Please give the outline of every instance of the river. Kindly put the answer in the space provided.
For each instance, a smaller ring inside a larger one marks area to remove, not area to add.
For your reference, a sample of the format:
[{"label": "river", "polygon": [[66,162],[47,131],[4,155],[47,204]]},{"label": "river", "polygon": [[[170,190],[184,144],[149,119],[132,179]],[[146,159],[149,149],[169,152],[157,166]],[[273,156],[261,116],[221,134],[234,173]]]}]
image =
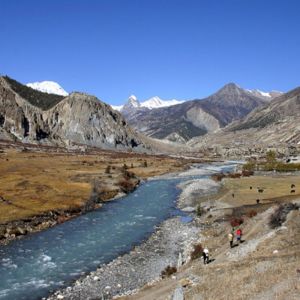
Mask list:
[{"label": "river", "polygon": [[[178,215],[186,216],[183,212],[176,208],[176,202],[180,193],[177,185],[185,181],[197,178],[204,178],[214,171],[214,167],[204,175],[173,176],[162,179],[151,180],[144,183],[135,191],[119,200],[108,202],[101,208],[44,231],[30,235],[20,240],[15,241],[6,246],[0,247],[0,299],[10,300],[23,299],[39,299],[48,295],[54,291],[65,286],[75,279],[95,269],[100,265],[107,263],[122,254],[130,251],[134,245],[139,244],[153,233],[156,226],[166,219]],[[225,165],[217,167],[215,171],[224,170],[231,170],[235,165]],[[209,166],[203,165],[198,167],[203,170]]]}]

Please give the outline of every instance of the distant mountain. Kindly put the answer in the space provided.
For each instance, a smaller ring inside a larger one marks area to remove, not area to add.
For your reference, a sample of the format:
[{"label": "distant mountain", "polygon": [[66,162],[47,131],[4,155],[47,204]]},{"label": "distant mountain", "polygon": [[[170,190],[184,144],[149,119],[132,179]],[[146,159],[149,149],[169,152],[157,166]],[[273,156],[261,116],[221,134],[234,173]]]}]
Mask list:
[{"label": "distant mountain", "polygon": [[229,83],[214,94],[204,99],[198,99],[181,103],[166,107],[161,107],[150,110],[145,107],[141,107],[136,101],[132,102],[132,98],[121,110],[122,113],[131,126],[143,133],[151,137],[173,141],[177,141],[182,143],[196,136],[200,136],[210,132],[216,131],[234,121],[242,118],[254,109],[267,103],[270,99],[265,99],[264,95],[256,95],[256,93],[244,89],[233,83]]},{"label": "distant mountain", "polygon": [[253,128],[264,128],[270,125],[292,118],[296,118],[300,117],[300,88],[291,91],[278,97],[271,102],[266,105],[255,110],[250,113],[247,117],[236,123],[227,128],[232,131]]},{"label": "distant mountain", "polygon": [[277,151],[286,154],[289,148],[299,148],[300,142],[300,87],[297,88],[274,99],[273,101],[265,103],[263,106],[259,106],[243,118],[230,124],[218,132],[211,133],[201,138],[197,137],[188,142],[191,147],[202,148],[218,149],[222,154],[227,153],[230,155],[248,155],[261,153],[262,149],[271,148],[275,147]]},{"label": "distant mountain", "polygon": [[143,143],[135,131],[132,130],[119,112],[112,110],[110,106],[102,102],[95,97],[81,93],[72,93],[66,97],[37,91],[18,82],[8,77],[0,77],[0,137],[9,137],[25,142],[35,142],[60,145],[81,144],[105,148],[116,149],[140,149],[144,151],[147,147]]},{"label": "distant mountain", "polygon": [[42,92],[50,94],[54,94],[63,96],[67,96],[68,94],[58,83],[51,81],[43,81],[41,82],[27,83],[26,86],[31,87],[31,88],[39,91]]},{"label": "distant mountain", "polygon": [[135,95],[131,95],[128,99],[127,103],[125,105],[117,106],[112,106],[114,110],[122,111],[120,112],[125,111],[130,112],[130,110],[134,110],[142,108],[146,108],[150,110],[153,109],[162,107],[166,107],[182,103],[185,101],[174,100],[176,99],[168,100],[163,100],[157,96],[151,98],[142,102],[138,101],[136,96]]}]

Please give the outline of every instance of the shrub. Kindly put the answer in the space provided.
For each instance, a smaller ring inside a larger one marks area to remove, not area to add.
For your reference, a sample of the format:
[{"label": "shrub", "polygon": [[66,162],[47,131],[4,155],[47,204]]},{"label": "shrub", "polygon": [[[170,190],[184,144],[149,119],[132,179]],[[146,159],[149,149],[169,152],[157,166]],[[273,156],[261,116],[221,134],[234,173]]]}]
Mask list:
[{"label": "shrub", "polygon": [[123,179],[119,181],[118,184],[122,190],[123,192],[127,193],[133,191],[135,187],[135,185],[132,181],[125,179]]},{"label": "shrub", "polygon": [[164,278],[172,275],[173,274],[177,272],[177,268],[173,266],[168,265],[161,273],[161,277]]},{"label": "shrub", "polygon": [[252,210],[248,212],[247,215],[250,219],[251,218],[257,215],[257,212],[254,210]]},{"label": "shrub", "polygon": [[242,176],[245,177],[253,176],[254,175],[254,171],[247,170],[243,170],[242,172]]},{"label": "shrub", "polygon": [[247,162],[247,163],[243,165],[243,171],[254,171],[255,169],[255,163],[253,162]]},{"label": "shrub", "polygon": [[233,217],[230,221],[231,226],[234,227],[240,226],[240,225],[244,223],[244,221],[242,217]]},{"label": "shrub", "polygon": [[203,250],[203,248],[201,244],[197,244],[193,246],[194,248],[192,252],[191,253],[191,259],[194,260],[202,256]]},{"label": "shrub", "polygon": [[203,215],[205,211],[204,210],[199,204],[196,209],[196,215],[199,217]]},{"label": "shrub", "polygon": [[222,173],[219,173],[215,174],[211,176],[213,180],[217,181],[221,181],[225,176],[226,178],[226,175]]}]

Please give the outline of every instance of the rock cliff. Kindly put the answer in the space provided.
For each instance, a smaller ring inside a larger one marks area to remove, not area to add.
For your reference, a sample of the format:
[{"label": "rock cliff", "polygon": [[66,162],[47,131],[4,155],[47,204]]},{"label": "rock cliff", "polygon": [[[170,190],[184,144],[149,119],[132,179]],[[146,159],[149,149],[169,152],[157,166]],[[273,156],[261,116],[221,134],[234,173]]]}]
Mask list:
[{"label": "rock cliff", "polygon": [[127,124],[121,114],[111,109],[109,105],[105,104],[95,97],[81,93],[73,93],[66,97],[48,94],[36,91],[17,82],[7,77],[0,77],[0,120],[1,136],[19,140],[25,142],[44,143],[62,145],[67,145],[74,143],[106,148],[119,149],[144,149],[148,148],[131,128]]}]

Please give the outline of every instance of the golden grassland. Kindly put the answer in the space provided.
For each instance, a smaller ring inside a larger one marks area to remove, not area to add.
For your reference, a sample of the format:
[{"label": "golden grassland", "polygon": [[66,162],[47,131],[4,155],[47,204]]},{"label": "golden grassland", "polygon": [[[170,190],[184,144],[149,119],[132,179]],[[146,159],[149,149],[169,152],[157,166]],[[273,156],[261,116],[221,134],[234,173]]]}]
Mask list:
[{"label": "golden grassland", "polygon": [[[288,201],[293,199],[299,197],[300,193],[300,176],[279,175],[273,176],[258,176],[244,177],[237,179],[232,179],[228,178],[224,179],[224,184],[222,194],[219,198],[221,201],[236,207],[242,205],[249,205],[256,204],[256,199],[260,199],[260,203],[267,203],[279,201]],[[260,193],[257,191],[261,188],[264,192]],[[291,188],[291,184],[295,184],[295,188]],[[291,194],[291,190],[296,191]]]},{"label": "golden grassland", "polygon": [[[38,215],[48,211],[59,210],[67,210],[78,209],[89,199],[92,187],[94,183],[99,184],[107,190],[112,192],[111,196],[116,195],[120,191],[119,182],[122,178],[122,170],[125,164],[128,171],[133,173],[139,178],[145,179],[149,177],[183,169],[187,162],[167,157],[146,155],[129,153],[120,153],[105,151],[94,152],[89,154],[43,151],[21,151],[18,149],[7,149],[0,154],[0,205],[0,224],[19,219],[29,218],[34,215]],[[108,173],[107,169],[108,165],[110,169]]]}]

